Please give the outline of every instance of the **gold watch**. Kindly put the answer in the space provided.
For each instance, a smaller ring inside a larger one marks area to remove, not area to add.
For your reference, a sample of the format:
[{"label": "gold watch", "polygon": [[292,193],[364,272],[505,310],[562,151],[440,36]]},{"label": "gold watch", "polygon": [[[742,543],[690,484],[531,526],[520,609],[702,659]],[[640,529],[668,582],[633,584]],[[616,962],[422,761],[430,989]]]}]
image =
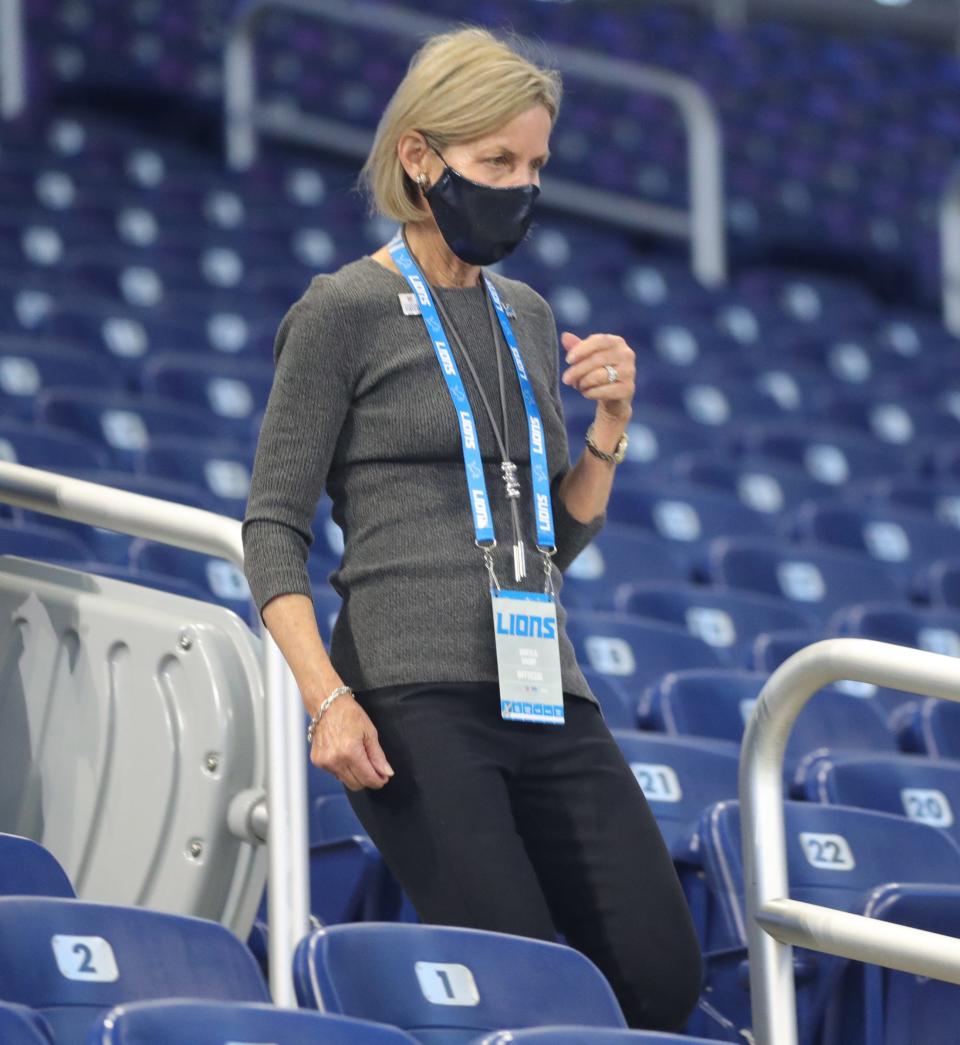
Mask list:
[{"label": "gold watch", "polygon": [[628,438],[626,434],[621,435],[617,445],[612,453],[608,453],[600,449],[593,440],[593,433],[594,425],[591,423],[586,433],[585,438],[586,445],[588,449],[593,455],[602,460],[616,464],[621,463],[625,456],[628,444]]}]

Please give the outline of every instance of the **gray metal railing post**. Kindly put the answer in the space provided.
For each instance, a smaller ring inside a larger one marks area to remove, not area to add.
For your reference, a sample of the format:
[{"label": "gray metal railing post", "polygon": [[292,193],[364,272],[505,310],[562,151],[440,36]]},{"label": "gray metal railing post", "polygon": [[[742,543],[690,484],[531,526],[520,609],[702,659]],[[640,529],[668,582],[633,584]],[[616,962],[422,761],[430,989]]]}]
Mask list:
[{"label": "gray metal railing post", "polygon": [[[297,1007],[292,974],[292,954],[298,942],[309,930],[309,900],[306,811],[306,762],[303,712],[292,675],[272,637],[264,627],[262,631],[267,757],[269,937],[270,983],[274,1003],[288,1007]],[[214,513],[12,463],[0,462],[0,502],[228,559],[242,569],[243,553],[240,522]]]},{"label": "gray metal railing post", "polygon": [[21,0],[0,0],[0,118],[13,119],[22,113],[26,105],[26,66],[24,16]]},{"label": "gray metal railing post", "polygon": [[[665,70],[559,45],[549,47],[561,72],[617,89],[634,90],[663,98],[675,106],[681,115],[687,139],[690,203],[689,211],[550,176],[544,184],[543,201],[551,206],[583,216],[600,218],[627,227],[690,240],[692,271],[705,285],[719,285],[727,279],[727,266],[721,125],[707,94],[694,81]],[[259,132],[306,144],[325,147],[359,160],[366,156],[373,134],[342,121],[268,105],[258,100],[255,60],[255,37],[258,24],[268,11],[284,11],[353,27],[378,30],[415,42],[453,27],[448,22],[389,4],[342,0],[250,0],[240,7],[229,30],[224,53],[225,145],[228,166],[237,170],[247,169],[257,158]],[[521,39],[533,50],[543,45]]]},{"label": "gray metal railing post", "polygon": [[797,1037],[792,944],[960,984],[960,941],[907,927],[879,923],[868,918],[789,899],[782,774],[784,749],[795,718],[810,697],[827,684],[847,678],[924,695],[960,701],[960,659],[869,640],[851,638],[820,641],[791,656],[767,680],[747,725],[742,744],[739,780],[744,876],[753,1017],[753,1034],[756,1045],[796,1045]]},{"label": "gray metal railing post", "polygon": [[949,331],[960,338],[960,163],[951,172],[941,199],[939,213],[939,233],[941,260],[942,305],[944,322]]}]

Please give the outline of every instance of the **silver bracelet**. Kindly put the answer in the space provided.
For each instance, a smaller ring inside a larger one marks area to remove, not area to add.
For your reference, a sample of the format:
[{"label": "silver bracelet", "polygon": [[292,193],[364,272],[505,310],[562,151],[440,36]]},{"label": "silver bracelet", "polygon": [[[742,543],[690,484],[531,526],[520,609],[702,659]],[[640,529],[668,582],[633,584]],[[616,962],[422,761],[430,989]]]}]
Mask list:
[{"label": "silver bracelet", "polygon": [[312,746],[315,732],[323,715],[335,700],[344,695],[353,693],[352,689],[348,686],[344,685],[337,688],[324,700],[317,711],[311,719],[307,731],[307,739],[308,745]]}]

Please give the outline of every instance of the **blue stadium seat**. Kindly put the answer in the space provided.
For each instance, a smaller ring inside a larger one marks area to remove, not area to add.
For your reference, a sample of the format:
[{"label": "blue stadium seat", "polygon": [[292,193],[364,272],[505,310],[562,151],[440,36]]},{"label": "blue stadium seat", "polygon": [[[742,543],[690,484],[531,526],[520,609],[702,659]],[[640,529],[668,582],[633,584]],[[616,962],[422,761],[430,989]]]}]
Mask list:
[{"label": "blue stadium seat", "polygon": [[94,1021],[114,1005],[132,1001],[178,997],[228,1001],[269,1001],[266,985],[250,953],[224,927],[198,919],[67,899],[19,897],[0,898],[0,998],[36,1008],[48,1021],[58,1042],[81,1042]]},{"label": "blue stadium seat", "polygon": [[[885,1045],[910,1045],[915,1041],[927,1045],[950,1045],[955,1035],[956,1018],[960,1007],[960,987],[939,980],[898,972],[874,965],[864,966],[861,987],[859,969],[851,968],[839,990],[829,1022],[831,1032],[824,1037],[824,1045],[845,1045],[849,1042],[858,1043],[862,1032],[865,1045],[878,1041]],[[910,885],[890,884],[873,890],[869,902],[869,915],[875,919],[960,939],[960,888],[948,885]]]},{"label": "blue stadium seat", "polygon": [[142,385],[144,392],[201,408],[214,416],[225,437],[244,439],[252,417],[265,408],[273,377],[273,366],[266,362],[240,360],[210,355],[204,356],[164,353],[154,357],[145,364],[142,371]]},{"label": "blue stadium seat", "polygon": [[735,497],[707,489],[673,482],[647,483],[626,483],[615,486],[608,508],[608,517],[610,521],[647,530],[676,545],[695,562],[707,540],[720,536],[773,536],[774,524],[769,516],[746,507]]},{"label": "blue stadium seat", "polygon": [[710,543],[707,555],[707,574],[713,584],[781,597],[815,613],[820,624],[825,624],[836,610],[850,602],[852,596],[861,601],[894,600],[905,595],[904,588],[885,568],[854,552],[825,547],[789,545],[783,542],[724,537]]},{"label": "blue stadium seat", "polygon": [[34,422],[21,422],[6,418],[0,418],[0,460],[55,471],[66,469],[105,469],[110,461],[106,449],[92,441],[85,440],[72,431]]},{"label": "blue stadium seat", "polygon": [[645,405],[674,411],[696,425],[721,433],[735,421],[775,419],[783,415],[775,400],[739,382],[734,383],[708,379],[647,378],[639,377],[637,384],[637,401],[642,411]]},{"label": "blue stadium seat", "polygon": [[157,438],[139,457],[136,468],[139,474],[182,482],[204,491],[212,498],[211,508],[238,519],[243,517],[249,491],[252,463],[250,455],[238,451],[237,444],[172,438]]},{"label": "blue stadium seat", "polygon": [[607,726],[611,729],[633,729],[637,728],[636,699],[631,695],[631,691],[614,676],[602,673],[586,665],[581,665],[581,671],[593,694],[597,699]]},{"label": "blue stadium seat", "polygon": [[699,1045],[708,1045],[709,1039],[646,1031],[587,1028],[542,1027],[528,1030],[502,1031],[481,1039],[476,1045],[526,1045],[609,1045],[616,1045],[621,1042],[625,1045]]},{"label": "blue stadium seat", "polygon": [[76,537],[56,527],[37,524],[20,525],[15,522],[0,522],[0,555],[15,555],[33,559],[54,560],[82,568],[92,559],[89,547]]},{"label": "blue stadium seat", "polygon": [[903,387],[916,373],[916,363],[891,352],[878,351],[862,331],[849,336],[836,337],[828,330],[824,336],[799,347],[798,356],[818,366],[838,385],[854,392]]},{"label": "blue stadium seat", "polygon": [[749,301],[773,301],[785,319],[815,327],[832,325],[854,319],[859,323],[874,319],[878,311],[878,303],[865,286],[852,279],[848,279],[813,271],[795,272],[769,267],[758,268],[739,275],[736,284],[737,290]]},{"label": "blue stadium seat", "polygon": [[249,622],[253,611],[248,584],[242,571],[235,565],[225,560],[169,545],[137,539],[131,547],[131,563],[136,573],[164,575],[186,582],[203,593],[204,598],[234,611],[245,621]]},{"label": "blue stadium seat", "polygon": [[802,469],[775,459],[751,456],[736,458],[717,452],[684,455],[673,462],[673,472],[686,481],[715,489],[736,497],[747,507],[756,511],[772,514],[796,507],[805,500],[824,496],[832,492],[830,487],[812,478]]},{"label": "blue stadium seat", "polygon": [[247,1003],[221,1003],[177,1000],[140,1002],[121,1005],[111,1010],[91,1033],[91,1042],[102,1045],[224,1045],[228,1042],[270,1042],[276,1045],[372,1045],[404,1045],[415,1040],[399,1029],[356,1019],[312,1012],[284,1010],[267,1004]]},{"label": "blue stadium seat", "polygon": [[933,520],[921,513],[900,509],[888,509],[829,504],[808,503],[793,513],[788,522],[789,528],[801,541],[845,548],[865,555],[884,567],[899,584],[904,586],[917,585],[919,573],[936,560],[949,557],[956,548],[956,528]]},{"label": "blue stadium seat", "polygon": [[[745,726],[767,677],[751,672],[689,669],[669,673],[644,693],[639,708],[641,726],[676,736],[698,736],[739,743]],[[806,762],[824,750],[853,750],[896,753],[898,744],[885,723],[883,712],[873,706],[871,699],[852,696],[833,685],[816,693],[797,717],[787,745],[785,768],[788,778],[801,771]]]},{"label": "blue stadium seat", "polygon": [[338,785],[340,792],[319,796],[311,803],[309,824],[311,913],[323,924],[339,924],[347,922],[393,920],[399,909],[400,893],[377,850]]},{"label": "blue stadium seat", "polygon": [[894,723],[898,727],[900,744],[905,752],[921,753],[937,759],[960,759],[960,706],[954,702],[935,698],[915,698],[903,706]]},{"label": "blue stadium seat", "polygon": [[[823,632],[783,631],[759,634],[752,645],[748,668],[755,671],[770,674],[788,658],[803,648],[827,637]],[[915,699],[914,695],[903,691],[855,680],[842,680],[833,684],[834,689],[848,696],[869,700],[872,705],[884,718],[888,727],[896,734],[899,730],[899,714],[904,705]]]},{"label": "blue stadium seat", "polygon": [[951,609],[923,608],[884,603],[866,603],[861,605],[851,605],[836,613],[830,623],[831,633],[841,636],[858,636],[951,656],[960,656],[960,611]]},{"label": "blue stadium seat", "polygon": [[920,588],[933,605],[960,611],[960,559],[944,559],[933,562],[920,580]]},{"label": "blue stadium seat", "polygon": [[621,1028],[626,1025],[610,986],[596,967],[578,952],[561,945],[476,930],[431,926],[371,923],[323,928],[302,941],[294,958],[295,981],[301,1005],[354,1016],[400,1026],[422,1042],[451,1043],[471,1041],[485,1032],[505,1027],[519,1028],[558,1024]]},{"label": "blue stadium seat", "polygon": [[624,688],[631,698],[638,699],[643,689],[666,673],[684,667],[718,667],[722,664],[716,652],[701,640],[691,636],[685,628],[651,621],[641,621],[623,614],[573,610],[568,613],[566,628],[577,654],[578,662],[602,675],[611,676]]},{"label": "blue stadium seat", "polygon": [[766,629],[800,629],[813,627],[816,621],[798,604],[766,596],[692,585],[643,583],[621,585],[616,594],[616,610],[642,618],[649,618],[684,627],[694,636],[709,644],[730,667],[741,667],[747,658],[753,638]]},{"label": "blue stadium seat", "polygon": [[564,571],[561,599],[565,606],[586,609],[610,610],[614,608],[614,596],[619,584],[646,581],[683,581],[689,577],[689,566],[680,551],[651,535],[628,527],[612,524],[605,527]]},{"label": "blue stadium seat", "polygon": [[739,746],[731,742],[668,736],[631,730],[614,729],[613,735],[645,794],[668,848],[673,851],[686,842],[703,809],[717,801],[736,798],[738,793]]},{"label": "blue stadium seat", "polygon": [[148,447],[152,437],[172,436],[214,439],[223,434],[217,419],[207,411],[182,405],[175,400],[108,392],[70,392],[48,391],[40,394],[36,401],[36,417],[48,423],[67,428],[107,448],[116,462],[126,468],[134,468],[137,455]]},{"label": "blue stadium seat", "polygon": [[746,427],[739,434],[743,454],[775,458],[799,467],[816,481],[838,489],[854,479],[880,478],[903,471],[907,464],[897,452],[867,437],[839,429],[818,425],[816,434],[812,433],[809,424],[803,425],[782,423],[778,425],[769,424]]},{"label": "blue stadium seat", "polygon": [[53,1045],[54,1040],[48,1024],[40,1015],[28,1007],[0,1002],[0,1039],[7,1045]]},{"label": "blue stadium seat", "polygon": [[903,477],[889,480],[879,480],[873,484],[868,496],[875,502],[925,513],[945,524],[960,528],[960,485],[956,481],[925,478]]},{"label": "blue stadium seat", "polygon": [[812,801],[856,807],[901,816],[942,829],[960,846],[960,764],[952,760],[908,755],[886,756],[841,753],[820,758],[802,782],[804,796]]},{"label": "blue stadium seat", "polygon": [[[788,871],[791,898],[861,914],[870,912],[871,890],[892,881],[904,888],[915,883],[954,883],[960,873],[960,851],[950,838],[935,828],[900,817],[846,807],[787,801],[785,808]],[[708,900],[708,949],[717,953],[708,956],[707,984],[712,1004],[737,1026],[749,1026],[749,998],[743,973],[745,934],[744,886],[740,844],[739,803],[722,801],[704,812],[697,833],[696,851],[701,854]],[[855,979],[860,969],[829,956],[796,950],[794,958],[798,1005],[799,1040],[804,1045],[815,1045],[826,1012],[854,995],[844,973]],[[862,1045],[859,1033],[841,1039],[845,1045]],[[697,1030],[698,1017],[693,1018],[690,1029]]]},{"label": "blue stadium seat", "polygon": [[759,633],[751,645],[747,666],[748,670],[769,675],[786,660],[800,650],[823,638],[822,632],[810,630],[785,630]]},{"label": "blue stadium seat", "polygon": [[73,888],[66,873],[57,860],[47,849],[30,839],[10,834],[0,834],[0,895],[32,895],[67,898],[75,896]]},{"label": "blue stadium seat", "polygon": [[35,399],[44,389],[55,387],[98,390],[123,388],[123,382],[116,370],[94,355],[79,350],[74,347],[28,338],[13,338],[0,335],[0,409],[6,417],[15,417],[26,421],[32,419]]},{"label": "blue stadium seat", "polygon": [[909,448],[960,439],[960,421],[949,413],[932,408],[929,399],[918,400],[897,396],[879,396],[873,389],[862,392],[836,392],[825,398],[818,412],[834,423],[862,432],[884,443],[903,448]]}]

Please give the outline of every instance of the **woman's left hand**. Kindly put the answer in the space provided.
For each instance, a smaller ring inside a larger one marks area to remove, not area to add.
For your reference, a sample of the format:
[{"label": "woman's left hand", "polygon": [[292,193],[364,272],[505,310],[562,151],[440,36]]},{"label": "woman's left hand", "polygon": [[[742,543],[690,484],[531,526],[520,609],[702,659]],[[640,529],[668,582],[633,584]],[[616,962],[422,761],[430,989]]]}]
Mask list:
[{"label": "woman's left hand", "polygon": [[[594,334],[582,339],[570,332],[562,332],[561,339],[568,366],[562,376],[563,383],[575,388],[586,398],[598,402],[598,410],[613,419],[628,418],[631,412],[636,380],[635,354],[622,337],[608,334]],[[615,373],[616,381],[610,381]]]}]

